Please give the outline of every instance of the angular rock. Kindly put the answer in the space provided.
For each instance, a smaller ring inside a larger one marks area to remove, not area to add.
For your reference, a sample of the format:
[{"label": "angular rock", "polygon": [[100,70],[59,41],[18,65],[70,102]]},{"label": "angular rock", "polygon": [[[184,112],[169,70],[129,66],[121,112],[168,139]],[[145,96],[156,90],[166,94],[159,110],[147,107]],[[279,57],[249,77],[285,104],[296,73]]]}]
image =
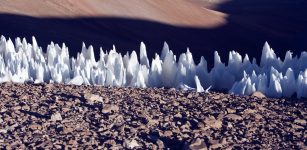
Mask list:
[{"label": "angular rock", "polygon": [[133,149],[140,146],[136,140],[135,139],[128,141],[127,139],[126,144],[129,149]]},{"label": "angular rock", "polygon": [[232,121],[239,121],[244,119],[240,116],[235,114],[229,114],[224,117]]},{"label": "angular rock", "polygon": [[189,146],[189,149],[194,150],[207,150],[208,148],[206,144],[203,139],[197,138],[198,139],[194,139]]},{"label": "angular rock", "polygon": [[255,92],[250,96],[256,97],[262,99],[262,98],[266,98],[266,96],[261,92],[257,91]]},{"label": "angular rock", "polygon": [[103,102],[103,98],[101,96],[94,94],[84,94],[84,97],[86,101],[90,104],[92,104],[98,102],[104,103]]},{"label": "angular rock", "polygon": [[295,118],[294,123],[304,126],[306,126],[306,120],[300,119],[296,119]]},{"label": "angular rock", "polygon": [[62,117],[60,113],[58,112],[55,113],[51,115],[51,120],[54,121],[62,121]]},{"label": "angular rock", "polygon": [[207,129],[212,128],[216,129],[220,129],[222,126],[222,121],[216,119],[212,116],[208,117],[204,120],[204,122],[206,127],[204,128]]},{"label": "angular rock", "polygon": [[157,142],[156,142],[158,146],[159,149],[164,149],[165,147],[163,141],[162,141],[159,139],[157,139]]},{"label": "angular rock", "polygon": [[42,126],[37,124],[33,124],[29,125],[29,128],[33,130],[41,130],[42,128]]},{"label": "angular rock", "polygon": [[119,111],[119,107],[117,105],[109,104],[105,104],[103,107],[102,112],[104,114],[108,114],[113,112],[111,111],[115,112],[118,112]]},{"label": "angular rock", "polygon": [[227,107],[227,111],[230,115],[231,114],[236,112],[236,110],[228,108]]}]

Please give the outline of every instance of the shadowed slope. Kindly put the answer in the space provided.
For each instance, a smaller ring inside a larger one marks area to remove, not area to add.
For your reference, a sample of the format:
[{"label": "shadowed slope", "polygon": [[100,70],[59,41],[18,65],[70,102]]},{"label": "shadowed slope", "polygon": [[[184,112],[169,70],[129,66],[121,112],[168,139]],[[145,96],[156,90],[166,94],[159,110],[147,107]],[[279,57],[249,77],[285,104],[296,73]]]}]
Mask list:
[{"label": "shadowed slope", "polygon": [[[301,0],[269,0],[271,1],[263,0],[230,0],[217,6],[216,10],[228,14],[228,19],[229,24],[235,24],[239,28],[244,28],[249,32],[239,33],[240,34],[245,34],[244,38],[240,39],[244,42],[247,41],[256,43],[260,42],[259,37],[253,35],[258,34],[260,36],[267,37],[267,41],[274,47],[276,47],[278,54],[282,54],[285,49],[289,49],[295,52],[306,50],[307,45],[305,44],[307,40],[306,36],[307,30],[306,31],[307,19],[306,20],[307,13],[306,6],[307,8],[307,1]],[[243,48],[248,48],[248,46],[244,47],[236,46],[236,49]],[[234,45],[238,45],[235,42]]]}]

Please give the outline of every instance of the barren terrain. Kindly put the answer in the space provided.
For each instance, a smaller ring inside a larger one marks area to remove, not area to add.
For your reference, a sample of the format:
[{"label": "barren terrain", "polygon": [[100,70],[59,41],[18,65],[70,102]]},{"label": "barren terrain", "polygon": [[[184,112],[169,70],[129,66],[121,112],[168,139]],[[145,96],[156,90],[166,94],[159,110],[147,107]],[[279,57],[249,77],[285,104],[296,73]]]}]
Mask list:
[{"label": "barren terrain", "polygon": [[0,2],[0,12],[24,15],[36,17],[57,17],[61,18],[80,17],[116,17],[149,20],[164,23],[175,25],[199,27],[211,27],[223,24],[226,16],[221,13],[213,13],[213,12],[202,8],[202,5],[198,5],[196,2],[184,0],[178,0],[174,1],[170,0],[158,0],[154,1],[150,0],[131,0],[127,1],[117,0],[82,0],[78,1],[72,0],[26,0],[28,1],[18,0],[13,1],[9,0],[4,0]]},{"label": "barren terrain", "polygon": [[128,148],[141,149],[160,149],[164,148],[179,149],[203,149],[231,148],[236,149],[240,148],[263,149],[306,149],[306,120],[307,112],[306,101],[260,98],[247,96],[243,97],[219,93],[199,93],[188,91],[177,91],[173,89],[149,88],[145,89],[90,86],[79,86],[55,84],[20,84],[4,83],[0,85],[1,90],[0,97],[0,148],[12,149],[34,149],[38,148],[50,149],[55,148],[59,149],[63,148],[118,149]]}]

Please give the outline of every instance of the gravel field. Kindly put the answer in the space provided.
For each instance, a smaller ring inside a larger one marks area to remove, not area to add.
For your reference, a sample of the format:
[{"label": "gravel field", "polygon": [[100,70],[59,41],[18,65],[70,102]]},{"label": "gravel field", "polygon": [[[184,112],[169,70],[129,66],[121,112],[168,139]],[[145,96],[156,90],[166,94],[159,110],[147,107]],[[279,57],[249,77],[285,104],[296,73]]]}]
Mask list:
[{"label": "gravel field", "polygon": [[178,91],[174,89],[152,88],[141,89],[137,88],[106,87],[96,86],[80,86],[56,84],[27,84],[1,83],[0,88],[0,149],[71,149],[167,149],[238,149],[242,148],[261,149],[307,149],[307,134],[306,127],[307,114],[306,100],[272,99],[245,96],[243,97],[215,92],[205,93],[199,93],[188,91]]}]

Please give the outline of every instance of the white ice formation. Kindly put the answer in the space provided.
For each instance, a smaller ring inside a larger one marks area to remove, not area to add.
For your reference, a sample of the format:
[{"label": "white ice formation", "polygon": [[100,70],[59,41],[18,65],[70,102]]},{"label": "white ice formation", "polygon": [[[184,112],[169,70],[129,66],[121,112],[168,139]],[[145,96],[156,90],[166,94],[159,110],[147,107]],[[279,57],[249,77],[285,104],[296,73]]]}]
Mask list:
[{"label": "white ice formation", "polygon": [[78,53],[77,58],[69,57],[69,52],[67,47],[63,43],[62,47],[52,42],[47,48],[46,53],[38,46],[35,37],[32,38],[32,44],[27,43],[26,39],[15,38],[15,45],[11,39],[7,39],[2,36],[0,42],[0,83],[5,82],[15,82],[20,83],[29,82],[42,83],[40,82],[54,83],[96,85],[113,86],[150,87],[171,87],[187,89],[196,89],[197,92],[204,92],[204,89],[228,90],[230,94],[249,95],[256,91],[260,91],[269,97],[290,97],[296,94],[298,98],[307,98],[307,52],[303,52],[298,56],[293,57],[290,51],[287,52],[283,61],[277,56],[266,42],[264,46],[259,67],[254,58],[251,62],[247,54],[243,59],[241,55],[233,50],[229,54],[228,66],[222,62],[218,53],[214,52],[214,67],[209,71],[207,67],[207,62],[202,56],[199,63],[195,64],[192,54],[187,48],[187,52],[180,55],[178,60],[167,44],[164,44],[161,55],[155,54],[155,58],[150,63],[147,55],[145,43],[141,43],[140,48],[140,57],[138,57],[135,51],[123,55],[117,52],[114,46],[109,52],[105,52],[100,47],[100,56],[99,60],[95,60],[93,46],[87,47],[83,44],[81,53]]}]

